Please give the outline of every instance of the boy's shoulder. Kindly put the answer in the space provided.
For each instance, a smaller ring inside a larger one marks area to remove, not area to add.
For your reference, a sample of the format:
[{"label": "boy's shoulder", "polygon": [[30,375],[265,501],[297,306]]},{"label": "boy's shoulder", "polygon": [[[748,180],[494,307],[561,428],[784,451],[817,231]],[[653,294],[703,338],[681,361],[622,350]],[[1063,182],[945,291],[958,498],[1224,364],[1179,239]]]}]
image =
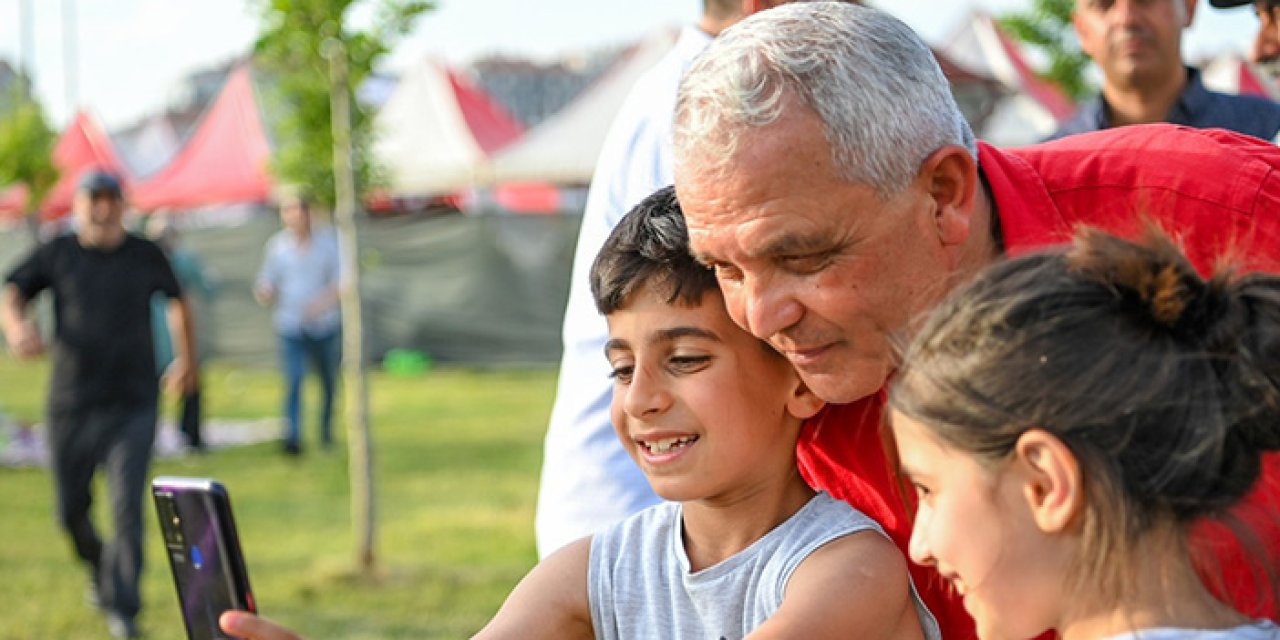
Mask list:
[{"label": "boy's shoulder", "polygon": [[[836,538],[863,531],[874,531],[884,537],[883,528],[873,519],[846,503],[821,490],[793,515],[739,554],[765,552],[792,559],[796,564],[814,550]],[[658,556],[681,555],[682,545],[681,528],[683,508],[679,502],[663,502],[636,513],[593,536],[591,548],[594,563],[601,556],[619,557],[625,554],[633,559],[652,554]]]}]

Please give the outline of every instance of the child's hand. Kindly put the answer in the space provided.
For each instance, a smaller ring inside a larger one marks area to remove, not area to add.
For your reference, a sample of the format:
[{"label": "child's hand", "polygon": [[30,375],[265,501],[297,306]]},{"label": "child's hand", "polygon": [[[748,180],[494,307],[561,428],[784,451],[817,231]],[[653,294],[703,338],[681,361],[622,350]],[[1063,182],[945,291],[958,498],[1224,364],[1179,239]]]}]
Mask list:
[{"label": "child's hand", "polygon": [[219,625],[222,631],[235,637],[247,640],[302,640],[301,636],[270,621],[254,614],[243,611],[226,611],[219,617]]}]

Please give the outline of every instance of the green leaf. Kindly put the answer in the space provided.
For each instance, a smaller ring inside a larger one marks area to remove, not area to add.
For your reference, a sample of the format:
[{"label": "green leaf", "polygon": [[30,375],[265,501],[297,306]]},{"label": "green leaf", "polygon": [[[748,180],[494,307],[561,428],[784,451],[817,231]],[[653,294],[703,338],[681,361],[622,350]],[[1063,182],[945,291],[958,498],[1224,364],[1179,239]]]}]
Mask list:
[{"label": "green leaf", "polygon": [[[322,54],[322,43],[330,37],[339,39],[347,55],[348,92],[369,76],[380,59],[411,29],[419,15],[434,9],[435,2],[416,0],[382,0],[374,2],[372,23],[362,32],[350,31],[345,20],[355,0],[254,0],[262,22],[253,52],[261,73],[271,76],[269,105],[278,115],[274,120],[275,151],[270,170],[282,184],[305,185],[320,203],[331,206],[334,202],[333,153],[330,113],[329,62]],[[351,129],[357,189],[362,193],[373,185],[378,172],[370,154],[373,131],[371,114],[353,107]]]},{"label": "green leaf", "polygon": [[1095,92],[1085,75],[1090,60],[1080,49],[1070,18],[1074,9],[1074,0],[1034,0],[1027,10],[1005,14],[998,19],[998,23],[1015,39],[1021,41],[1037,52],[1048,61],[1047,68],[1040,70],[1038,75],[1059,87],[1073,99],[1078,101]]}]

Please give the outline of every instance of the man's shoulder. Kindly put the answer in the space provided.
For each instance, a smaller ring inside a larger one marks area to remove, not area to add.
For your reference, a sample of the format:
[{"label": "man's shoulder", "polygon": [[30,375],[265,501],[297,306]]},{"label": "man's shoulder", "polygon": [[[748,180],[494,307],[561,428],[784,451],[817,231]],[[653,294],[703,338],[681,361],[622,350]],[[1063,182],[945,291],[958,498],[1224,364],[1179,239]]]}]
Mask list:
[{"label": "man's shoulder", "polygon": [[62,260],[66,256],[84,253],[84,249],[80,244],[76,235],[70,232],[66,232],[45,241],[35,247],[30,254],[35,260]]},{"label": "man's shoulder", "polygon": [[119,257],[133,260],[152,261],[156,260],[167,261],[164,251],[158,244],[151,240],[132,233],[126,233],[120,246],[114,255]]},{"label": "man's shoulder", "polygon": [[1280,131],[1280,104],[1261,96],[1210,92],[1212,107],[1210,114],[1214,119],[1204,126],[1220,127],[1273,142]]},{"label": "man's shoulder", "polygon": [[[1238,162],[1238,154],[1256,155],[1260,149],[1257,137],[1221,128],[1201,128],[1163,123],[1154,123],[1111,128],[1084,133],[1038,144],[1009,149],[985,149],[981,160],[984,164],[994,156],[1019,159],[1034,166],[1040,174],[1051,174],[1059,170],[1079,170],[1082,162],[1113,168],[1123,165],[1166,169],[1180,162],[1191,162],[1202,168]],[[1264,145],[1269,150],[1275,145]]]}]

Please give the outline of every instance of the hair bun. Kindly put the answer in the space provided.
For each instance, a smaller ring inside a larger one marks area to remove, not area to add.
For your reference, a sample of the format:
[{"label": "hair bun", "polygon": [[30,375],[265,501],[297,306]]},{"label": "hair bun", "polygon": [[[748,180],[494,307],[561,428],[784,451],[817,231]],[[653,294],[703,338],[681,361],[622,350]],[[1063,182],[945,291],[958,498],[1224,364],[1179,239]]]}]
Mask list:
[{"label": "hair bun", "polygon": [[1144,318],[1155,324],[1188,336],[1202,335],[1209,325],[1219,318],[1225,291],[1207,284],[1169,236],[1153,225],[1147,225],[1142,240],[1135,242],[1116,237],[1096,228],[1085,228],[1076,234],[1074,246],[1066,255],[1069,269],[1097,282],[1113,292],[1122,303],[1128,304],[1137,317]]}]

